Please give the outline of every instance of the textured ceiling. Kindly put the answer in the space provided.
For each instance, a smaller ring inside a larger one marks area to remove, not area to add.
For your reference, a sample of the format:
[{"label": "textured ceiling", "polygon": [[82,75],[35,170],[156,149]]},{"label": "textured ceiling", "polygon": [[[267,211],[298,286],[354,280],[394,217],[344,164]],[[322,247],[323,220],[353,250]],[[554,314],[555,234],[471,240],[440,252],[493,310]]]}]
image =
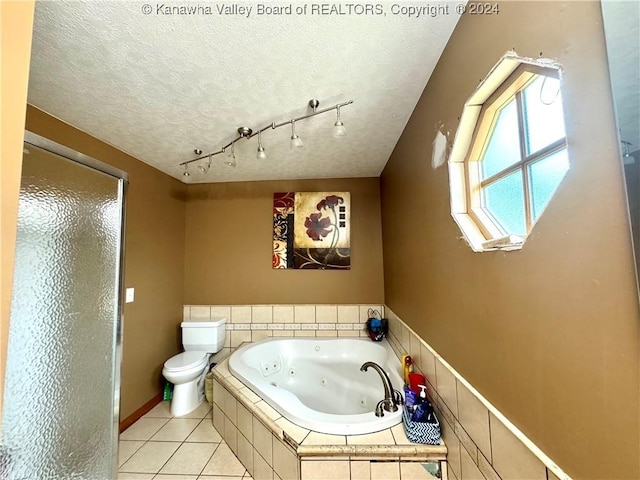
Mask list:
[{"label": "textured ceiling", "polygon": [[[290,130],[287,126],[263,133],[263,143],[270,157],[266,160],[256,160],[256,138],[239,141],[236,148],[237,169],[224,166],[224,155],[214,156],[212,169],[206,176],[192,167],[189,183],[277,179],[379,176],[408,120],[431,73],[459,18],[451,4],[449,14],[412,18],[393,14],[390,3],[382,3],[385,15],[280,15],[256,15],[257,3],[232,4],[182,1],[150,2],[152,13],[144,15],[145,1],[37,1],[35,19],[28,102],[110,144],[183,181],[181,162],[194,158],[194,147],[209,153],[234,139],[237,126],[256,128],[306,114],[308,99],[319,98],[321,108],[352,99],[354,103],[340,111],[348,136],[336,140],[331,134],[335,111],[296,124],[296,130],[306,147],[292,152],[289,147]],[[168,15],[158,12],[158,6],[199,6],[198,15]],[[251,6],[251,16],[220,15],[217,8],[232,5]],[[425,132],[425,141],[431,143],[433,131]]]},{"label": "textured ceiling", "polygon": [[602,5],[608,57],[610,68],[610,75],[620,135],[621,140],[631,142],[630,151],[640,150],[640,2],[636,0],[625,1],[615,0],[605,0]]}]

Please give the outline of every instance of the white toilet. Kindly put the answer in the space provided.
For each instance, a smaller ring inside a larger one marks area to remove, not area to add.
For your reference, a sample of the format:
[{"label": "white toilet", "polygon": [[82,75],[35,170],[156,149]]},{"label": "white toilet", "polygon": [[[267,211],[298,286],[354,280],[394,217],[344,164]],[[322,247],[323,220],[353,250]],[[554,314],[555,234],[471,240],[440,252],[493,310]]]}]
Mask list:
[{"label": "white toilet", "polygon": [[182,416],[194,410],[204,399],[204,379],[209,370],[209,361],[211,354],[219,352],[223,347],[225,339],[225,328],[226,318],[204,318],[186,321],[181,323],[182,335],[182,342],[185,352],[177,354],[166,361],[162,373],[165,379],[174,384],[171,405],[171,414],[177,417]]}]

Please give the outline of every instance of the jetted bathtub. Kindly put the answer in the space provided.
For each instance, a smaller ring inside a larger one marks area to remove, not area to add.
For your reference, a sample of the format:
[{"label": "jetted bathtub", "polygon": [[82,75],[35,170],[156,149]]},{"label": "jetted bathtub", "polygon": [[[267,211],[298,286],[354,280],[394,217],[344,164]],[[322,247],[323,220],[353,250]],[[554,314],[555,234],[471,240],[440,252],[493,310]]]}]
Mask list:
[{"label": "jetted bathtub", "polygon": [[375,417],[375,408],[378,402],[384,398],[384,387],[379,374],[372,367],[363,373],[360,368],[364,362],[371,361],[381,366],[388,375],[394,388],[401,391],[402,385],[400,362],[386,341],[376,342],[363,338],[335,338],[327,339],[305,338],[273,338],[245,345],[234,352],[229,359],[229,368],[232,374],[287,419],[300,426],[314,431],[331,434],[347,435],[371,433],[392,427],[402,421],[402,406],[395,412],[385,412],[383,417]]}]

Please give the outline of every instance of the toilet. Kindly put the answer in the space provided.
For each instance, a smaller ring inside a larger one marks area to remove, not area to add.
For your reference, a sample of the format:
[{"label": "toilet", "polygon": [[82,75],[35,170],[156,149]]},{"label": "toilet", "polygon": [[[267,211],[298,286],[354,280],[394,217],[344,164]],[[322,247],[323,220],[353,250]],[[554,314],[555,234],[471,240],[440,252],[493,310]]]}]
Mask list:
[{"label": "toilet", "polygon": [[162,373],[165,379],[174,385],[171,403],[171,414],[177,417],[185,415],[197,408],[204,399],[204,379],[209,370],[210,360],[211,355],[220,351],[223,347],[225,339],[225,328],[226,318],[202,318],[181,322],[182,342],[185,351],[172,357],[165,362]]}]

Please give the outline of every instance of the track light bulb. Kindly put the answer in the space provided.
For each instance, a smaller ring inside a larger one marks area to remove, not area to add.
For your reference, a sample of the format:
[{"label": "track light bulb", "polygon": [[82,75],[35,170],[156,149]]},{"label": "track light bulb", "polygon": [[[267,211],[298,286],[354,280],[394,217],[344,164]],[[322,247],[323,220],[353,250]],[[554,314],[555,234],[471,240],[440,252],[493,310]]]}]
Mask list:
[{"label": "track light bulb", "polygon": [[337,107],[337,119],[334,125],[333,132],[333,136],[336,137],[341,137],[346,135],[346,128],[340,118],[340,107]]},{"label": "track light bulb", "polygon": [[198,168],[203,174],[207,174],[210,169],[211,165],[211,161],[212,155],[209,155],[208,158],[208,163],[205,165],[199,165]]},{"label": "track light bulb", "polygon": [[291,121],[292,129],[292,133],[290,143],[290,148],[293,149],[298,148],[302,148],[304,145],[303,141],[299,138],[295,131],[295,121]]},{"label": "track light bulb", "polygon": [[225,165],[232,168],[236,168],[237,164],[235,155],[234,150],[235,143],[231,143],[231,150],[225,162]]},{"label": "track light bulb", "polygon": [[190,174],[188,170],[188,164],[185,164],[185,168],[183,174],[184,177],[189,177],[190,175]]},{"label": "track light bulb", "polygon": [[263,160],[267,159],[267,154],[261,142],[261,131],[259,131],[258,134],[258,145],[257,152],[256,156],[258,160]]}]

